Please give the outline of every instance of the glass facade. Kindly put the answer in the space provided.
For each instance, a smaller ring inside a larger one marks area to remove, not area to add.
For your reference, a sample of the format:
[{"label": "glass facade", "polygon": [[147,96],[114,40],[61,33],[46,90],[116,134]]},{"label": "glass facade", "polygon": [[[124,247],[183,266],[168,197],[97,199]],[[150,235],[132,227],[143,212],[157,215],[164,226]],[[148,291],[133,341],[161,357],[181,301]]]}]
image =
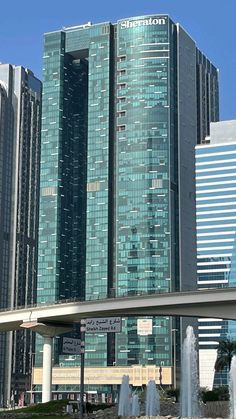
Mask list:
[{"label": "glass facade", "polygon": [[[172,25],[169,20],[164,19],[165,24],[160,25],[157,29],[154,25],[124,29],[120,23],[117,29],[117,138],[116,144],[117,166],[117,175],[116,190],[118,191],[116,203],[117,228],[116,235],[116,292],[118,296],[169,291],[171,287],[170,274],[170,201],[170,148],[171,136],[169,124],[170,118],[170,81],[172,47],[170,29]],[[123,321],[122,333],[117,335],[116,354],[116,364],[121,365],[129,365],[140,363],[162,365],[171,365],[170,318],[153,319],[152,334],[147,337],[137,335],[137,319],[130,318]]]},{"label": "glass facade", "polygon": [[[195,256],[194,145],[202,140],[202,132],[198,126],[201,122],[207,130],[210,121],[218,119],[218,71],[197,49],[193,40],[166,15],[150,15],[121,20],[116,23],[88,24],[65,29],[45,35],[42,134],[38,283],[37,300],[41,303],[74,297],[92,299],[192,288],[196,286]],[[86,363],[88,367],[109,365],[129,366],[135,364],[172,366],[172,328],[176,329],[177,323],[169,317],[153,318],[150,335],[144,336],[138,328],[138,319],[124,317],[122,333],[115,335],[86,335]],[[60,338],[55,340],[55,363],[64,366],[78,365],[77,357],[69,359],[60,354]],[[37,365],[41,365],[41,339],[37,338]],[[210,83],[202,97],[198,85],[205,86],[206,78]],[[183,326],[178,322],[178,341]],[[193,280],[183,280],[186,271]]]},{"label": "glass facade", "polygon": [[[12,120],[13,116],[10,110],[10,103],[8,99],[8,95],[9,93],[5,83],[5,78],[8,79],[9,75],[9,71],[8,67],[4,67],[4,78],[0,76],[0,203],[0,221],[1,225],[0,234],[0,244],[1,248],[0,263],[1,288],[0,305],[1,309],[8,307],[9,279],[10,245],[11,233],[11,205],[12,183],[12,179],[11,175],[12,171],[12,163],[13,143]],[[5,367],[6,363],[6,358],[5,354],[7,341],[6,333],[0,333],[0,376],[4,377],[6,371]],[[4,380],[0,379],[0,406],[3,406],[6,393],[4,396]]]},{"label": "glass facade", "polygon": [[[235,201],[236,181],[236,122],[232,125],[235,131],[233,136],[227,136],[227,131],[231,123],[225,122],[211,124],[213,134],[205,139],[208,144],[196,147],[196,195],[197,217],[197,250],[198,284],[199,289],[214,287],[218,288],[235,286],[235,259],[236,209]],[[230,338],[235,339],[235,322],[218,319],[199,319],[200,370],[202,385],[210,387],[227,383],[227,372],[214,374],[214,363],[216,359],[216,353],[219,339]],[[222,137],[217,142],[217,136]]]},{"label": "glass facade", "polygon": [[[30,70],[8,64],[0,64],[0,203],[0,222],[1,226],[0,241],[1,254],[0,259],[1,294],[0,301],[1,308],[22,306],[34,303],[36,299],[38,227],[39,166],[40,152],[41,98],[41,83]],[[1,354],[0,359],[0,406],[6,405],[10,398],[14,392],[17,402],[21,392],[30,387],[30,377],[32,366],[31,355],[33,351],[34,339],[32,332],[22,330],[0,335]]]}]

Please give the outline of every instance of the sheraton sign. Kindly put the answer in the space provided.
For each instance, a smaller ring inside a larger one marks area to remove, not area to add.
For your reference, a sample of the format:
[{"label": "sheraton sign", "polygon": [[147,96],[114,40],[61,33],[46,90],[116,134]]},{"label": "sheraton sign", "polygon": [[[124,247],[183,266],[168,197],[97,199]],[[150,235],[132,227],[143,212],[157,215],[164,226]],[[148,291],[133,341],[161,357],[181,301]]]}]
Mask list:
[{"label": "sheraton sign", "polygon": [[130,21],[128,20],[123,21],[120,23],[121,29],[133,28],[142,26],[159,25],[165,25],[166,23],[166,19],[165,17],[163,18],[152,18],[137,20]]}]

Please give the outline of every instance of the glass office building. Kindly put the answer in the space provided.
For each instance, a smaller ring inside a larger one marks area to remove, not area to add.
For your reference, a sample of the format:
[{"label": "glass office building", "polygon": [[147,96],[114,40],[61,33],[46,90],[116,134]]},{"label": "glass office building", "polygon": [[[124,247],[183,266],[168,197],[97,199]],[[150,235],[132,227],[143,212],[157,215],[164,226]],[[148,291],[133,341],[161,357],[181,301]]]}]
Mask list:
[{"label": "glass office building", "polygon": [[[236,189],[236,121],[224,121],[211,124],[210,136],[206,137],[205,144],[196,147],[196,195],[197,217],[197,254],[198,288],[210,288],[235,287],[236,283],[235,268],[235,255],[236,213],[235,193]],[[219,339],[229,338],[236,340],[236,322],[219,319],[199,319],[199,336],[200,382],[201,386],[210,388],[214,385],[227,384],[227,372],[214,374],[214,367]]]},{"label": "glass office building", "polygon": [[[218,120],[218,71],[198,49],[195,43],[183,29],[166,15],[149,15],[120,20],[116,23],[86,24],[46,34],[44,44],[44,72],[41,163],[41,189],[37,302],[42,303],[73,297],[92,299],[148,293],[165,292],[196,287],[194,163],[194,147],[209,134],[209,122]],[[172,367],[172,328],[181,332],[182,323],[177,325],[168,317],[154,318],[149,335],[143,336],[137,329],[137,319],[124,317],[122,332],[116,336],[88,335],[86,339],[86,366],[127,366],[139,364]],[[60,353],[60,339],[55,339],[55,363],[65,367],[78,364],[76,357],[68,361]],[[37,366],[41,365],[41,339],[37,338]]]},{"label": "glass office building", "polygon": [[[0,308],[18,307],[34,303],[36,298],[37,266],[38,220],[39,174],[40,150],[41,96],[41,83],[29,69],[8,64],[0,64],[0,226],[0,275],[1,281]],[[30,388],[30,380],[32,365],[32,353],[34,349],[34,338],[31,331],[18,331],[0,334],[0,406],[10,403],[10,398],[14,396],[17,403],[21,393]]]}]

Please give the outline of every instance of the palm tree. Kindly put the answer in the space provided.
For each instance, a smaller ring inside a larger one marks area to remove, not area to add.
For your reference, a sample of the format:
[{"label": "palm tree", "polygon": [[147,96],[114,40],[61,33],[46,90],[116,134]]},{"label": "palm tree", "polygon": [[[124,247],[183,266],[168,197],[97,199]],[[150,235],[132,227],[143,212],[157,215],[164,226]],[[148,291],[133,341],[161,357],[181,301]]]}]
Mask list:
[{"label": "palm tree", "polygon": [[219,341],[219,345],[217,351],[217,358],[215,363],[215,367],[214,367],[216,372],[221,371],[226,368],[228,372],[229,371],[231,366],[231,362],[234,355],[236,356],[236,341],[233,341],[229,339],[224,339],[226,340],[221,340]]}]

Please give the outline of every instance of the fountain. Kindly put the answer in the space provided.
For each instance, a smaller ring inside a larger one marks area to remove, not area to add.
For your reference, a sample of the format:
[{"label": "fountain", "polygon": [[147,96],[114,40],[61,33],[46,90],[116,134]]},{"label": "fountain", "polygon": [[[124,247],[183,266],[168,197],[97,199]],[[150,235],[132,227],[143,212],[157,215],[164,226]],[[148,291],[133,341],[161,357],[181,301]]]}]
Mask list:
[{"label": "fountain", "polygon": [[132,397],[132,404],[131,415],[134,416],[140,416],[140,412],[139,399],[137,394],[133,394]]},{"label": "fountain", "polygon": [[[181,416],[185,418],[200,417],[199,394],[198,367],[198,360],[196,348],[196,340],[192,326],[188,326],[186,330],[186,337],[184,340],[182,349],[181,370]],[[140,409],[138,395],[134,393],[132,394],[129,384],[129,375],[123,375],[122,382],[120,390],[118,410],[118,416],[140,416]],[[145,412],[146,416],[156,416],[160,415],[160,397],[154,380],[149,380],[146,390],[146,401]],[[230,374],[231,411],[231,418],[236,419],[236,356],[234,356],[232,360]]]},{"label": "fountain", "polygon": [[186,337],[184,340],[182,351],[181,370],[181,417],[199,417],[200,410],[198,400],[199,392],[198,369],[198,363],[197,352],[195,347],[196,341],[192,326],[188,326],[186,332]]},{"label": "fountain", "polygon": [[158,416],[160,413],[160,398],[159,393],[156,387],[156,384],[154,380],[150,380],[148,383],[146,391],[146,416]]},{"label": "fountain", "polygon": [[230,417],[232,418],[236,418],[236,356],[233,356],[231,363],[231,366],[229,376],[229,383],[230,401]]},{"label": "fountain", "polygon": [[118,416],[130,416],[131,414],[131,390],[129,384],[129,377],[128,375],[124,375],[122,378],[122,382],[120,390],[119,398],[118,411]]}]

